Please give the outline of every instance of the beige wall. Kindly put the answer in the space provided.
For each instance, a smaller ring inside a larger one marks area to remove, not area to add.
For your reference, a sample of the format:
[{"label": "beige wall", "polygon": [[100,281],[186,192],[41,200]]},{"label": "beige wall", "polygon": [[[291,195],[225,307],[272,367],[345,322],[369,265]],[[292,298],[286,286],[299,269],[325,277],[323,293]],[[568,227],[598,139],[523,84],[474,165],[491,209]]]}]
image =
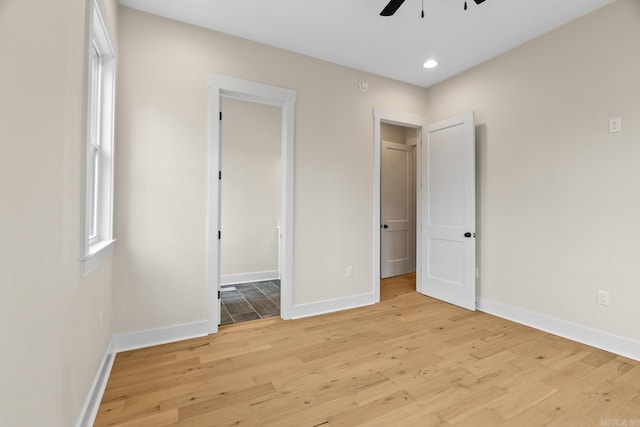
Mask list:
[{"label": "beige wall", "polygon": [[417,130],[413,128],[400,126],[387,123],[381,123],[380,128],[381,141],[386,141],[395,142],[403,144],[408,143],[412,143],[412,145],[415,145],[415,139],[417,134]]},{"label": "beige wall", "polygon": [[[76,0],[47,1],[33,0],[11,0],[0,3],[0,147],[0,334],[3,342],[0,354],[0,426],[71,426],[76,421],[111,335],[111,259],[105,262],[85,278],[80,277],[81,203],[81,172],[83,145],[83,119],[85,2]],[[104,312],[104,326],[99,329],[98,312]],[[112,13],[116,10],[115,1],[109,1]]]},{"label": "beige wall", "polygon": [[[118,161],[116,169],[116,235],[119,244],[115,259],[115,315],[118,333],[206,320],[206,213],[208,101],[207,77],[214,73],[290,88],[297,91],[296,115],[293,298],[296,305],[373,292],[372,232],[373,204],[373,105],[424,116],[426,112],[425,90],[329,63],[124,8],[119,15],[120,57],[118,100]],[[370,81],[369,92],[358,91],[358,81],[364,78]],[[345,278],[346,265],[353,265],[354,277]]]},{"label": "beige wall", "polygon": [[[437,120],[469,110],[477,111],[479,216],[478,238],[480,275],[479,292],[482,298],[564,320],[636,341],[640,340],[638,305],[640,298],[640,192],[638,188],[640,181],[640,49],[640,3],[636,0],[619,0],[611,5],[432,88],[428,90],[430,119]],[[622,116],[624,132],[608,134],[608,119]],[[600,288],[611,293],[611,307],[596,305],[596,293]]]},{"label": "beige wall", "polygon": [[281,108],[224,98],[222,103],[223,119],[221,129],[222,163],[223,179],[221,185],[221,227],[224,237],[221,241],[221,260],[220,267],[222,276],[267,272],[276,272],[277,278],[278,264],[278,240],[277,223],[280,217],[280,180],[282,128],[282,112]]},{"label": "beige wall", "polygon": [[405,143],[405,127],[390,124],[386,123],[380,123],[380,129],[381,141],[388,141],[403,144]]}]

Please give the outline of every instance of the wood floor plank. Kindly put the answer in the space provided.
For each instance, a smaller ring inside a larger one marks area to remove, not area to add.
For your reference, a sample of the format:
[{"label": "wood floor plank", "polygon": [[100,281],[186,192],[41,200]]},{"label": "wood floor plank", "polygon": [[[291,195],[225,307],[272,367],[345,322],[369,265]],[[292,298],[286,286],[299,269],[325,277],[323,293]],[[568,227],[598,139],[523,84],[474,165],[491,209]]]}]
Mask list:
[{"label": "wood floor plank", "polygon": [[215,335],[118,354],[94,426],[272,426],[276,427],[395,426],[551,426],[598,425],[603,419],[640,420],[640,363],[638,362],[480,312],[471,312],[415,293],[415,274],[382,281],[380,304],[292,321],[283,321],[277,317],[224,326]]},{"label": "wood floor plank", "polygon": [[340,413],[328,417],[328,421],[331,426],[340,427],[354,426],[376,418],[398,408],[408,405],[414,401],[413,397],[404,391],[398,391],[360,407],[356,407]]},{"label": "wood floor plank", "polygon": [[440,416],[440,411],[451,407],[469,397],[472,393],[469,388],[458,384],[453,381],[449,380],[449,384],[439,384],[436,388],[426,387],[416,387],[408,388],[408,391],[420,405],[422,409],[421,413],[424,415],[435,415],[444,423],[449,424]]},{"label": "wood floor plank", "polygon": [[499,387],[494,386],[490,386],[474,392],[442,410],[438,411],[438,415],[451,424],[455,424],[486,408],[493,408],[506,399],[507,393]]},{"label": "wood floor plank", "polygon": [[497,405],[493,406],[493,412],[504,419],[510,419],[534,406],[539,402],[549,397],[558,391],[557,389],[540,382],[532,381],[525,383],[520,383],[510,388],[506,389],[507,395]]},{"label": "wood floor plank", "polygon": [[536,407],[532,407],[505,421],[502,425],[504,427],[536,427],[548,425],[553,419],[551,415],[544,411]]},{"label": "wood floor plank", "polygon": [[444,421],[423,404],[418,402],[412,402],[412,403],[378,416],[374,419],[359,423],[358,425],[364,427],[387,427],[391,426],[396,427],[442,427],[450,425]]},{"label": "wood floor plank", "polygon": [[174,410],[163,412],[140,418],[119,424],[118,425],[122,427],[154,427],[171,424],[178,421],[178,411],[174,409]]},{"label": "wood floor plank", "polygon": [[[260,419],[266,416],[274,418],[294,416],[307,408],[322,405],[336,400],[336,396],[351,396],[356,392],[388,381],[381,373],[370,373],[350,378],[340,378],[317,375],[297,384],[291,384],[279,390],[277,395],[253,404],[252,411],[257,411]],[[333,406],[332,413],[337,412],[337,408]],[[290,399],[293,394],[296,399]]]},{"label": "wood floor plank", "polygon": [[225,408],[232,405],[244,406],[244,402],[251,399],[262,398],[276,391],[272,384],[263,384],[248,389],[233,393],[226,394],[194,403],[189,403],[178,408],[179,418],[181,420],[204,414]]},{"label": "wood floor plank", "polygon": [[486,408],[479,411],[473,413],[466,417],[460,418],[455,422],[450,423],[451,425],[458,426],[498,426],[504,424],[506,420],[498,415],[491,409]]}]

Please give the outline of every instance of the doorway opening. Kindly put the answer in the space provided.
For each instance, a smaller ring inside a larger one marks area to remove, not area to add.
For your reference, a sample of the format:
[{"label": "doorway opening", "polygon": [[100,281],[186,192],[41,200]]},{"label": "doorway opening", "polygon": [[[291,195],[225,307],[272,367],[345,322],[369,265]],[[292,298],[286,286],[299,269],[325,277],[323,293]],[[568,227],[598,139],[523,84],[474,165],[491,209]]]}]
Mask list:
[{"label": "doorway opening", "polygon": [[281,108],[239,100],[223,96],[221,102],[223,117],[221,124],[221,229],[224,235],[221,240],[220,263],[221,307],[220,325],[227,325],[280,315],[279,235],[281,187],[280,179],[281,149]]},{"label": "doorway opening", "polygon": [[409,289],[415,291],[416,251],[416,152],[419,132],[417,128],[382,122],[380,126],[381,143],[380,202],[380,252],[381,300],[404,293]]},{"label": "doorway opening", "polygon": [[381,279],[414,273],[416,269],[416,160],[415,151],[417,143],[417,129],[385,123],[381,123],[381,181],[380,185],[381,247]]},{"label": "doorway opening", "polygon": [[[221,322],[222,267],[221,262],[221,242],[224,238],[224,231],[222,227],[222,181],[224,177],[222,171],[222,150],[221,137],[222,105],[227,99],[274,107],[279,112],[280,122],[280,155],[279,174],[280,188],[278,224],[276,235],[278,246],[277,268],[280,278],[280,318],[289,319],[293,301],[292,289],[293,263],[293,192],[294,130],[296,93],[294,90],[218,75],[210,75],[209,80],[209,153],[208,159],[207,272],[208,295],[207,300],[207,333],[216,333]],[[261,281],[254,276],[251,280]]]},{"label": "doorway opening", "polygon": [[416,292],[419,272],[416,267],[420,252],[417,243],[417,228],[419,224],[420,195],[418,189],[420,140],[422,135],[422,128],[426,123],[426,118],[378,108],[374,108],[374,143],[375,147],[374,170],[374,260],[374,281],[378,300],[404,293],[409,289]]}]

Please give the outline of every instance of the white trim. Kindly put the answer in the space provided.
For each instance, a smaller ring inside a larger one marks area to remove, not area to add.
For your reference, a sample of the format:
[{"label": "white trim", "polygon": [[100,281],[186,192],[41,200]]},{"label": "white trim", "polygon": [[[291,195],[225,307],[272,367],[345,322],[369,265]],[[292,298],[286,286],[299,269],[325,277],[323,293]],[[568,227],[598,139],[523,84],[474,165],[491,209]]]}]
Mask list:
[{"label": "white trim", "polygon": [[[101,25],[105,33],[106,39],[101,40],[104,43],[108,43],[108,48],[113,54],[114,58],[117,58],[118,48],[116,38],[113,33],[110,23],[108,21],[108,14],[105,6],[103,0],[93,0],[93,2],[89,2],[95,7],[97,7],[97,17],[100,21],[100,25]],[[95,11],[91,8],[88,12],[92,13]],[[89,15],[91,20],[92,15]]]},{"label": "white trim", "polygon": [[[401,112],[375,107],[373,109],[374,126],[373,187],[373,281],[373,286],[375,302],[380,302],[380,281],[381,277],[380,270],[380,228],[381,220],[380,216],[381,200],[380,194],[381,176],[381,132],[380,128],[381,122],[419,129],[418,141],[423,133],[423,129],[428,123],[427,118]],[[421,198],[420,194],[421,168],[420,162],[416,161],[416,254],[416,260],[421,259],[421,246],[419,235],[421,228]],[[421,274],[419,265],[416,265],[416,284],[421,283]],[[421,158],[421,144],[417,144],[415,155],[417,160]]]},{"label": "white trim", "polygon": [[88,427],[93,426],[111,372],[115,358],[115,354],[113,350],[113,336],[108,344],[91,385],[79,416],[76,423],[76,427]]},{"label": "white trim", "polygon": [[[81,257],[81,273],[84,277],[98,264],[113,252],[113,197],[114,179],[115,97],[117,48],[102,0],[89,0],[86,12],[85,78],[84,111],[84,145],[82,208],[83,226],[80,245]],[[96,45],[101,55],[100,100],[100,130],[99,162],[98,172],[99,176],[98,201],[97,206],[88,207],[94,198],[94,171],[92,151],[91,113],[94,100],[92,96],[92,82],[89,61]],[[94,207],[98,213],[97,236],[91,237]]]},{"label": "white trim", "polygon": [[220,285],[224,285],[244,283],[264,281],[270,280],[279,279],[279,271],[262,271],[264,272],[243,273],[239,274],[235,274],[221,275],[220,281]]},{"label": "white trim", "polygon": [[217,333],[220,316],[218,294],[220,283],[220,242],[218,238],[220,219],[220,206],[219,202],[220,186],[218,175],[220,168],[220,124],[219,120],[221,97],[226,97],[256,103],[280,107],[282,111],[281,194],[280,221],[282,238],[282,255],[279,259],[279,269],[281,277],[281,318],[286,319],[291,318],[291,309],[293,305],[293,215],[294,179],[294,133],[296,92],[293,90],[225,76],[211,74],[209,78],[209,131],[208,186],[207,279],[208,296],[207,303],[208,333]]},{"label": "white trim", "polygon": [[81,273],[84,277],[90,272],[103,260],[113,254],[115,240],[109,240],[107,241],[100,241],[95,244],[90,246],[89,250],[89,254],[81,259]]},{"label": "white trim", "polygon": [[291,319],[297,319],[319,315],[371,305],[379,302],[379,297],[376,301],[376,292],[352,296],[344,298],[328,300],[306,304],[299,305],[291,307]]},{"label": "white trim", "polygon": [[510,320],[549,333],[636,360],[640,361],[640,342],[613,335],[577,324],[520,308],[482,298],[478,300],[477,309],[486,313]]},{"label": "white trim", "polygon": [[115,352],[120,352],[138,349],[195,338],[202,337],[207,335],[207,321],[201,321],[192,323],[173,326],[169,327],[146,330],[116,335],[113,338],[113,348]]}]

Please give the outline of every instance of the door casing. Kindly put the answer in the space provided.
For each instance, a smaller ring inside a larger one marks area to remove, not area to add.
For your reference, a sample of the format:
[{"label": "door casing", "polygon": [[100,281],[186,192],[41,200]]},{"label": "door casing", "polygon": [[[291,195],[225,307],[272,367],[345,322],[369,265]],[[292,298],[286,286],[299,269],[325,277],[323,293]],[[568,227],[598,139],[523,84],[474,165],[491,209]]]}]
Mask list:
[{"label": "door casing", "polygon": [[[373,185],[374,202],[373,217],[373,270],[375,302],[380,302],[380,281],[381,277],[380,270],[381,265],[380,256],[381,247],[380,242],[380,231],[381,217],[380,213],[381,199],[380,187],[381,181],[381,134],[380,125],[382,122],[416,129],[418,141],[420,141],[423,129],[427,124],[427,118],[377,107],[374,107],[373,111],[374,123],[374,163],[373,170],[374,174]],[[416,230],[420,230],[421,206],[421,199],[419,187],[416,187]],[[420,162],[416,162],[416,176],[418,185],[421,175]],[[421,259],[421,253],[420,244],[416,244],[415,260]],[[421,277],[420,269],[416,265],[416,283],[419,285]],[[421,144],[417,144],[416,151],[416,159],[421,158]]]},{"label": "door casing", "polygon": [[220,117],[221,97],[279,107],[282,111],[281,174],[280,241],[282,255],[279,259],[279,269],[281,277],[281,317],[286,320],[291,318],[290,312],[293,305],[293,237],[294,157],[295,111],[296,94],[295,90],[219,75],[209,75],[209,125],[208,182],[207,245],[207,333],[217,333],[220,319],[220,301],[218,297],[220,286],[220,245],[219,232],[223,232],[220,228],[220,186],[219,173],[221,165],[220,150],[221,146]]}]

